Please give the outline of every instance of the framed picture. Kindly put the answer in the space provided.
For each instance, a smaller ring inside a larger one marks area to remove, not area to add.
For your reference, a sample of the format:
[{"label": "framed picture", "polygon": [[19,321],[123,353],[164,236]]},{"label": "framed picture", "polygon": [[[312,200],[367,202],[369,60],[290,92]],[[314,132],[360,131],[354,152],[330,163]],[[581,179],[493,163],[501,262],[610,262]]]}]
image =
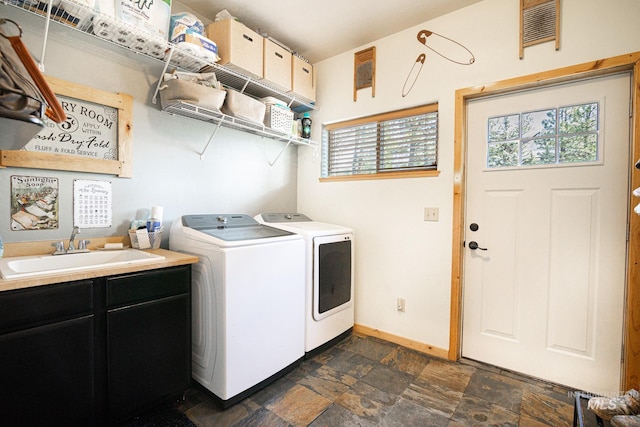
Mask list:
[{"label": "framed picture", "polygon": [[132,177],[132,97],[126,94],[112,93],[46,76],[47,82],[60,101],[67,115],[67,120],[59,125],[49,120],[45,120],[45,126],[22,150],[0,150],[0,166],[7,166],[110,174],[125,177]]},{"label": "framed picture", "polygon": [[11,179],[11,229],[15,231],[30,230],[58,229],[58,205],[59,183],[57,178],[53,177],[44,177],[13,175]]}]

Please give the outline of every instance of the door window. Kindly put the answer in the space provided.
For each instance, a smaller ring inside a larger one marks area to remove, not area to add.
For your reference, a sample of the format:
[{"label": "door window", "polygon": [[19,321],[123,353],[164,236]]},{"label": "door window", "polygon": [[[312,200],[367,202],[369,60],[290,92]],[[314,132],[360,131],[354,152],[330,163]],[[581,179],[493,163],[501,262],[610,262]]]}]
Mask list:
[{"label": "door window", "polygon": [[601,143],[599,136],[599,102],[592,102],[575,105],[518,113],[513,113],[489,118],[487,125],[487,169],[503,168],[564,166],[574,164],[592,163],[600,161]]}]

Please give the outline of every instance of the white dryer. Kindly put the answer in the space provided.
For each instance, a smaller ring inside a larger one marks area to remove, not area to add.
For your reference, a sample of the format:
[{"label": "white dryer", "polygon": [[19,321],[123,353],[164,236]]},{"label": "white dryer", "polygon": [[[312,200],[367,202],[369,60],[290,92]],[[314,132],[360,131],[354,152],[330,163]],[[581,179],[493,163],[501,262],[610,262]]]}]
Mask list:
[{"label": "white dryer", "polygon": [[354,234],[352,229],[343,226],[313,221],[305,215],[298,213],[261,213],[254,218],[264,224],[301,235],[305,239],[306,245],[305,351],[307,358],[340,340],[351,333],[354,323]]},{"label": "white dryer", "polygon": [[185,215],[171,226],[169,249],[198,256],[200,261],[192,268],[192,378],[212,393],[220,405],[225,408],[239,401],[283,375],[304,358],[305,243],[302,237],[291,232],[260,224],[248,215],[207,214],[203,215]]}]

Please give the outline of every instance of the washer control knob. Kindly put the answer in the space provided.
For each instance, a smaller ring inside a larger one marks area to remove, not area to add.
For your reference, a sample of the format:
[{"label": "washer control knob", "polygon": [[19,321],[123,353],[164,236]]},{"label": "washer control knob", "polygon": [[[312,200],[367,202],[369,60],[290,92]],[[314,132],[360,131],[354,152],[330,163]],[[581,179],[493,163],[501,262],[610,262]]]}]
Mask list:
[{"label": "washer control knob", "polygon": [[287,214],[284,215],[285,219],[290,220],[292,219],[292,215],[287,213]]},{"label": "washer control knob", "polygon": [[223,216],[218,216],[217,218],[218,222],[227,223],[228,220],[227,217]]}]

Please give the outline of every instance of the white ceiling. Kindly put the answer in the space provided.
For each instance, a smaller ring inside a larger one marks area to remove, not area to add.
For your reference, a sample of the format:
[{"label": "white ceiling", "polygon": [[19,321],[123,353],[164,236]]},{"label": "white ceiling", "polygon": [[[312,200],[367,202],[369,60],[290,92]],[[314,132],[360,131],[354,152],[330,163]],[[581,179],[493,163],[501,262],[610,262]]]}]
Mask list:
[{"label": "white ceiling", "polygon": [[481,1],[477,0],[320,0],[313,1],[302,0],[177,0],[195,12],[213,21],[217,13],[225,9],[240,20],[251,29],[267,34],[314,63],[346,51],[350,50],[456,10]]}]

